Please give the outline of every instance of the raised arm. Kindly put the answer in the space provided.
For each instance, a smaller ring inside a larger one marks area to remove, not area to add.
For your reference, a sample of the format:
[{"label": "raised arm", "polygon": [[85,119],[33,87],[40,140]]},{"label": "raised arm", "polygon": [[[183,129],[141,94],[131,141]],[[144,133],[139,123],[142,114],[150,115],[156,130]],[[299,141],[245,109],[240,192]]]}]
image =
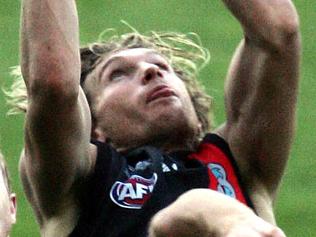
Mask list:
[{"label": "raised arm", "polygon": [[29,101],[25,127],[25,153],[22,157],[21,166],[21,174],[24,185],[42,228],[46,225],[50,218],[73,215],[70,210],[75,210],[73,201],[76,190],[73,185],[80,178],[87,174],[91,168],[92,161],[89,154],[89,146],[91,123],[90,114],[86,100],[79,87],[80,71],[80,65],[78,23],[75,0],[22,0],[21,48],[21,61],[22,71],[27,87]]},{"label": "raised arm", "polygon": [[241,24],[244,31],[244,37],[233,58],[226,83],[225,93],[226,97],[227,123],[218,131],[228,142],[241,170],[242,175],[252,193],[258,196],[262,194],[261,198],[266,198],[268,203],[273,200],[288,158],[295,125],[295,112],[298,88],[300,53],[300,36],[298,26],[298,18],[295,8],[290,0],[222,0]]}]

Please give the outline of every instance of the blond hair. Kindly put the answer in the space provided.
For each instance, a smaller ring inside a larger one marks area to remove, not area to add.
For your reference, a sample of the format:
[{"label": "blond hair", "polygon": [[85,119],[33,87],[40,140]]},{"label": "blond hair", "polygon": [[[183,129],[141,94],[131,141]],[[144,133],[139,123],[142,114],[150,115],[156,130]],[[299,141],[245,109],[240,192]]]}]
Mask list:
[{"label": "blond hair", "polygon": [[[198,36],[193,33],[186,34],[170,32],[156,32],[152,31],[146,34],[140,34],[135,29],[133,33],[118,34],[112,29],[108,29],[101,34],[98,41],[81,48],[80,50],[81,60],[81,73],[80,84],[84,89],[84,83],[86,78],[106,56],[111,53],[126,49],[137,48],[148,48],[153,49],[167,58],[176,73],[184,82],[191,98],[193,104],[199,120],[202,125],[202,129],[201,136],[208,132],[211,126],[211,108],[212,100],[210,96],[206,94],[203,88],[197,79],[200,71],[208,62],[210,57],[208,50],[203,47]],[[11,73],[15,79],[9,92],[6,92],[8,102],[12,107],[9,112],[11,114],[27,110],[27,95],[25,85],[22,79],[20,67],[14,67]],[[89,96],[86,91],[87,98],[89,102]]]},{"label": "blond hair", "polygon": [[13,78],[13,82],[9,90],[4,90],[6,97],[7,104],[11,107],[10,108],[7,114],[11,115],[16,114],[23,112],[25,113],[27,110],[27,92],[25,84],[22,75],[20,66],[15,66],[11,68],[11,70],[10,74]]}]

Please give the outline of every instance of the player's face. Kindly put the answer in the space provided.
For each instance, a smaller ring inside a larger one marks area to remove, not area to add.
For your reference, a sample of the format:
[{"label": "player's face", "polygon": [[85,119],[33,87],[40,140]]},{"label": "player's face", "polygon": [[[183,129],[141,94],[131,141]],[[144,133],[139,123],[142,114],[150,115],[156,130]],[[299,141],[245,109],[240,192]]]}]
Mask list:
[{"label": "player's face", "polygon": [[[94,86],[93,101],[92,107],[96,121],[96,127],[119,148],[127,148],[140,145],[158,143],[163,142],[170,143],[172,139],[178,140],[179,143],[195,136],[199,127],[199,123],[189,95],[184,83],[175,73],[167,60],[156,52],[150,49],[141,48],[123,50],[112,54],[107,58],[97,67],[93,76],[95,80],[99,80],[97,88]],[[91,87],[92,80],[87,78],[86,88]]]},{"label": "player's face", "polygon": [[11,228],[11,225],[15,223],[15,217],[16,213],[15,206],[15,197],[13,194],[9,195],[6,187],[2,171],[0,169],[0,237],[7,237]]}]

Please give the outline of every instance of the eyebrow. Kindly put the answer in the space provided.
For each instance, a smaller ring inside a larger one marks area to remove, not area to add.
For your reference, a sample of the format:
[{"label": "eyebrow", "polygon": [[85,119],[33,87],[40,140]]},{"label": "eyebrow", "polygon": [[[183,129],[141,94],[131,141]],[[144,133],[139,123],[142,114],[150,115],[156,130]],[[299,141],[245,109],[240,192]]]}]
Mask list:
[{"label": "eyebrow", "polygon": [[116,61],[119,61],[125,58],[122,56],[113,56],[109,58],[102,67],[101,70],[102,74],[103,72],[108,66]]},{"label": "eyebrow", "polygon": [[98,80],[102,80],[100,79],[103,78],[103,75],[106,69],[107,68],[113,63],[117,61],[120,61],[124,59],[124,57],[122,56],[113,56],[109,58],[104,64],[100,70],[98,76]]}]

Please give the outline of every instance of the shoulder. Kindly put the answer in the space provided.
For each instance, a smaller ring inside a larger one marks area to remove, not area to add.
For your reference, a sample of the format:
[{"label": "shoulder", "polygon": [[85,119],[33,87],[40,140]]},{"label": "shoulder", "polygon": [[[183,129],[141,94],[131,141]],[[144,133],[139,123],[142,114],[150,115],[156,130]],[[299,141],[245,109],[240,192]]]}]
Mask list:
[{"label": "shoulder", "polygon": [[222,124],[211,132],[211,134],[215,134],[224,140],[227,141],[227,127],[226,123],[224,123]]},{"label": "shoulder", "polygon": [[226,125],[224,124],[210,132],[205,135],[201,143],[202,144],[211,144],[215,146],[224,152],[227,156],[232,157],[233,157],[233,155],[227,139],[226,132]]}]

